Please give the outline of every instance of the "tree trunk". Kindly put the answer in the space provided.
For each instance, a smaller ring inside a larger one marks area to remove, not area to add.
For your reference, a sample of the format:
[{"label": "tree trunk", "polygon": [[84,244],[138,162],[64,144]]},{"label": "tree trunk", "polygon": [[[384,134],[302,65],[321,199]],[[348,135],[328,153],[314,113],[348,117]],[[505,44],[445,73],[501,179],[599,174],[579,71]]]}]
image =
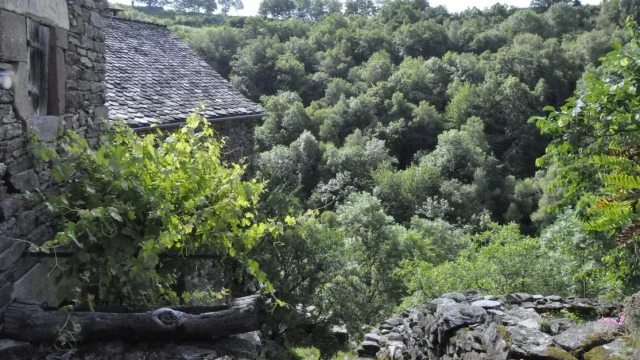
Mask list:
[{"label": "tree trunk", "polygon": [[54,310],[46,310],[38,303],[31,301],[15,301],[9,305],[5,313],[4,336],[18,340],[32,342],[49,342],[57,340],[59,329],[74,332],[73,324],[79,324],[80,330],[72,335],[79,342],[95,339],[100,340],[118,339],[128,341],[189,340],[206,340],[259,330],[266,317],[265,301],[259,296],[249,296],[234,300],[232,307],[222,310],[212,307],[213,312],[201,313],[202,307],[190,314],[188,309],[180,308],[186,312],[164,308],[142,313],[71,312],[67,314],[61,314]]}]

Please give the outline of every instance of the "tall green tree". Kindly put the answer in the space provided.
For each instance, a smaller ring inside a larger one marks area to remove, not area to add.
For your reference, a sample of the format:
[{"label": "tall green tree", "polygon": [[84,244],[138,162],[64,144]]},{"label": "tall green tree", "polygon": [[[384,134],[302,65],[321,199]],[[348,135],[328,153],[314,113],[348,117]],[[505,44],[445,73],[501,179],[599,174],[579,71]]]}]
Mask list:
[{"label": "tall green tree", "polygon": [[[547,117],[536,118],[538,126],[542,132],[554,137],[545,154],[538,163],[543,166],[558,165],[558,175],[553,185],[564,189],[564,199],[556,205],[556,210],[566,205],[577,204],[577,215],[588,230],[604,233],[623,247],[627,247],[634,253],[640,237],[640,165],[638,158],[640,139],[640,123],[637,116],[640,106],[636,90],[640,84],[640,51],[635,23],[627,22],[633,37],[632,45],[625,49],[618,43],[614,43],[615,50],[608,54],[602,63],[607,75],[599,76],[588,76],[586,89],[578,93],[559,109],[547,108],[550,113]],[[635,259],[634,268],[640,264],[640,260]],[[618,266],[626,266],[624,262]]]}]

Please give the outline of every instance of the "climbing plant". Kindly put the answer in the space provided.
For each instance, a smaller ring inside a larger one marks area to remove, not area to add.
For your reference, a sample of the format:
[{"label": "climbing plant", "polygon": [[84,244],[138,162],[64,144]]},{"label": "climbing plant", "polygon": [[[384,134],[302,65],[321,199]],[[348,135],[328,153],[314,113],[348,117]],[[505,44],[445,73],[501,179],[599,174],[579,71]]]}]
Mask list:
[{"label": "climbing plant", "polygon": [[59,143],[62,155],[41,146],[32,147],[43,159],[54,163],[53,176],[62,189],[59,195],[48,198],[47,208],[61,216],[63,229],[44,248],[54,252],[64,248],[75,255],[60,265],[65,276],[61,288],[71,300],[80,292],[82,299],[95,299],[95,303],[140,306],[177,303],[191,298],[193,294],[179,291],[178,280],[189,266],[183,257],[194,254],[212,254],[220,261],[234,257],[268,291],[273,290],[257,263],[245,255],[267,234],[277,236],[282,230],[282,224],[275,221],[259,221],[255,212],[264,186],[255,180],[244,180],[245,165],[224,163],[221,158],[223,145],[206,119],[196,112],[188,118],[186,124],[176,131],[163,134],[158,130],[140,136],[124,125],[115,125],[103,134],[96,149],[91,149],[86,140],[71,132]]}]

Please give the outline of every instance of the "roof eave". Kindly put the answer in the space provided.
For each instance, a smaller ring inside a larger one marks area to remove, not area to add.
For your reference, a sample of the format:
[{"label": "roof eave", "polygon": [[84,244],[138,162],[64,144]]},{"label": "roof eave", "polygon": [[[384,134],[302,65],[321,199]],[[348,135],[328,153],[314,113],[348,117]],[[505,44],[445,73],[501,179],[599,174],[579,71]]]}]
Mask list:
[{"label": "roof eave", "polygon": [[[149,131],[159,129],[168,129],[177,128],[182,126],[186,124],[186,121],[180,121],[169,123],[146,126],[132,127],[134,132]],[[233,120],[242,120],[262,118],[262,117],[267,116],[267,113],[258,113],[260,114],[241,115],[224,117],[209,119],[206,121],[213,122],[221,122]]]}]

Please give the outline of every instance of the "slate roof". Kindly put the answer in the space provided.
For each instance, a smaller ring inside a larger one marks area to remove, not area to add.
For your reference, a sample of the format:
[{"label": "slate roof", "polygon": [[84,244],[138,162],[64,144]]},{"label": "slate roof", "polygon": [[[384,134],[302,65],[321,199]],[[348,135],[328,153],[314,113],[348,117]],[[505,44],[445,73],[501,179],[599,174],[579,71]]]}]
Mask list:
[{"label": "slate roof", "polygon": [[210,120],[231,117],[252,117],[263,113],[264,109],[246,98],[193,52],[164,26],[116,18],[106,19],[107,25],[104,30],[106,38],[106,77],[107,95],[106,104],[109,109],[109,118],[123,117],[131,127],[146,127],[152,124],[168,124],[184,122],[189,114],[204,101],[205,107],[204,115]]}]

